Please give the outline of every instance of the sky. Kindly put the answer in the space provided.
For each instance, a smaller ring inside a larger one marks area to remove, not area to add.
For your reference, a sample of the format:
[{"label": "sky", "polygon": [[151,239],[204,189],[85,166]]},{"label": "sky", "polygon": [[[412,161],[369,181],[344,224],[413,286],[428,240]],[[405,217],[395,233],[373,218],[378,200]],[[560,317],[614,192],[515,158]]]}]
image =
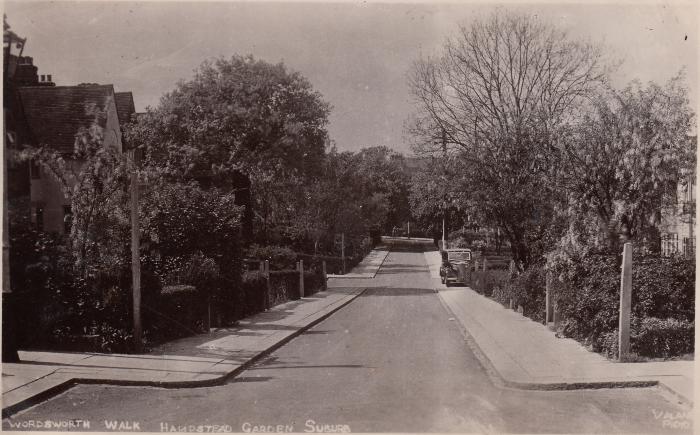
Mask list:
[{"label": "sky", "polygon": [[51,74],[57,85],[73,85],[85,82],[115,85],[115,91],[133,91],[137,112],[157,105],[161,96],[174,88],[177,81],[191,78],[197,66],[207,59],[248,53],[271,63],[284,62],[287,67],[304,75],[332,106],[328,130],[340,150],[357,150],[369,146],[382,145],[410,154],[404,122],[415,110],[406,79],[412,64],[418,57],[438,54],[446,38],[452,36],[459,27],[498,8],[533,14],[567,31],[572,39],[602,43],[610,58],[622,61],[612,80],[619,87],[633,80],[664,82],[685,68],[691,104],[698,106],[698,8],[694,2],[594,3],[522,3],[498,4],[483,2],[426,3],[414,0],[408,3],[344,2],[281,3],[259,2],[107,2],[103,1],[5,2],[5,12],[13,32],[28,38],[24,54],[33,57],[40,74]]}]

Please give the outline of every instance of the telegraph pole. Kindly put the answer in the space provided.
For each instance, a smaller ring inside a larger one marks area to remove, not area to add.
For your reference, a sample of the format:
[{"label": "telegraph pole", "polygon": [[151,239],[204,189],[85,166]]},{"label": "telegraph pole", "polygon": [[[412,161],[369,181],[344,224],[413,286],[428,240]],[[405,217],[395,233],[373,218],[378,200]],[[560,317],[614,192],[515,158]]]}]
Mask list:
[{"label": "telegraph pole", "polygon": [[138,215],[139,188],[138,175],[137,171],[140,160],[140,153],[138,149],[133,149],[133,163],[134,167],[131,174],[130,184],[131,196],[131,244],[132,266],[133,309],[134,347],[137,353],[142,351],[142,334],[141,311],[141,278],[140,255],[140,235]]},{"label": "telegraph pole", "polygon": [[[443,162],[443,176],[445,183],[445,188],[447,184],[447,147],[446,132],[444,128],[442,130],[442,140]],[[443,208],[442,231],[442,248],[446,250],[446,221],[447,207],[446,194],[443,198]]]}]

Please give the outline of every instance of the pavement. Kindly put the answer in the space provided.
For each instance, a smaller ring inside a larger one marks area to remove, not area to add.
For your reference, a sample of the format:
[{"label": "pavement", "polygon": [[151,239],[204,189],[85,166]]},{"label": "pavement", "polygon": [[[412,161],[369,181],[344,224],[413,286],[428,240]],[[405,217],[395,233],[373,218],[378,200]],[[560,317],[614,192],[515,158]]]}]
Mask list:
[{"label": "pavement", "polygon": [[559,338],[547,327],[503,306],[498,302],[479,294],[468,287],[447,287],[440,283],[439,270],[441,259],[438,251],[424,253],[436,289],[445,307],[460,323],[468,343],[486,369],[496,381],[507,387],[536,390],[661,386],[681,401],[692,405],[694,400],[694,361],[672,361],[621,363],[610,360],[597,353],[590,351],[573,339]]},{"label": "pavement", "polygon": [[[330,280],[327,291],[276,306],[266,311],[239,321],[235,327],[212,329],[209,333],[192,336],[166,343],[153,349],[147,354],[111,354],[64,352],[19,351],[21,363],[2,363],[2,408],[4,417],[48,398],[78,384],[91,384],[156,386],[170,388],[194,387],[218,385],[235,376],[257,360],[326,318],[356,298],[365,289],[361,287],[341,287]],[[363,262],[357,267],[365,271],[369,266]],[[383,254],[370,256],[370,263],[374,264],[374,258]]]},{"label": "pavement", "polygon": [[[392,297],[415,294],[426,288],[436,291],[452,322],[459,325],[467,344],[493,381],[501,386],[524,390],[560,390],[624,387],[659,386],[671,392],[680,402],[692,405],[694,396],[694,361],[680,361],[633,363],[616,363],[588,350],[573,340],[558,338],[547,328],[465,287],[446,287],[439,282],[440,253],[412,251],[425,258],[425,266],[418,267],[399,254],[387,259],[389,248],[384,246],[372,253],[349,274],[329,279],[327,291],[281,305],[242,320],[235,327],[214,329],[210,332],[166,343],[143,355],[98,354],[94,353],[20,352],[22,363],[2,365],[2,404],[4,417],[44,400],[77,384],[93,384],[151,386],[173,388],[222,385],[281,346],[323,320],[355,299],[369,286]],[[355,275],[373,274],[374,279],[357,281]]]},{"label": "pavement", "polygon": [[362,262],[352,269],[349,273],[341,275],[333,274],[327,274],[328,278],[357,278],[370,279],[374,278],[384,262],[389,253],[389,247],[385,245],[380,245],[374,249],[364,258]]}]

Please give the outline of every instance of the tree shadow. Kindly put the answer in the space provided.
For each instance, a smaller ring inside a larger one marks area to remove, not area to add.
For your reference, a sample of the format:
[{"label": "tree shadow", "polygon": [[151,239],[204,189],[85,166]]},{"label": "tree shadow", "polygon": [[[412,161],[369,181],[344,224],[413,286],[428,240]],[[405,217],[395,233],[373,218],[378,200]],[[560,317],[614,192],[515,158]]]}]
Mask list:
[{"label": "tree shadow", "polygon": [[399,288],[379,287],[377,288],[369,288],[359,297],[387,296],[414,296],[428,294],[433,294],[437,292],[433,289],[427,288]]}]

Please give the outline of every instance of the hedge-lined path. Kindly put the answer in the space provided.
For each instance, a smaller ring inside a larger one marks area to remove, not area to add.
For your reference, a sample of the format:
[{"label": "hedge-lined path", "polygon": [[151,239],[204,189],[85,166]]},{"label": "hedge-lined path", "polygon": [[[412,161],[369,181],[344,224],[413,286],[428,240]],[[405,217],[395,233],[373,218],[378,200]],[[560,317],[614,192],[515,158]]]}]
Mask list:
[{"label": "hedge-lined path", "polygon": [[318,292],[309,297],[278,305],[265,312],[254,315],[240,321],[236,327],[212,329],[210,333],[197,335],[169,342],[153,349],[148,354],[138,355],[20,351],[21,363],[2,363],[2,395],[3,417],[80,383],[100,383],[116,385],[152,385],[175,388],[219,384],[239,372],[256,359],[273,350],[350,302],[362,292],[362,288],[342,288],[336,287],[325,292]]},{"label": "hedge-lined path", "polygon": [[597,353],[589,351],[573,339],[559,338],[545,326],[504,307],[496,301],[479,294],[467,287],[447,287],[439,282],[439,268],[441,260],[439,252],[426,252],[425,256],[437,291],[442,301],[463,327],[469,343],[491,371],[506,386],[525,389],[569,389],[659,385],[677,396],[681,400],[692,404],[694,395],[694,361],[679,361],[620,363],[609,360]]},{"label": "hedge-lined path", "polygon": [[[392,249],[375,278],[362,281],[367,289],[350,304],[260,360],[224,385],[190,389],[167,389],[148,387],[120,387],[100,385],[79,385],[54,398],[14,416],[11,421],[14,426],[28,421],[78,419],[90,421],[92,431],[105,431],[104,421],[126,420],[138,423],[140,431],[184,430],[192,432],[214,425],[233,431],[287,431],[424,432],[533,433],[690,432],[684,427],[679,430],[663,422],[687,424],[685,409],[670,401],[655,388],[613,389],[570,391],[530,391],[502,388],[494,384],[484,371],[479,360],[465,343],[458,324],[441,303],[420,245],[396,245]],[[353,279],[331,279],[329,287],[342,286]],[[10,421],[6,420],[2,428],[10,428]]]}]

